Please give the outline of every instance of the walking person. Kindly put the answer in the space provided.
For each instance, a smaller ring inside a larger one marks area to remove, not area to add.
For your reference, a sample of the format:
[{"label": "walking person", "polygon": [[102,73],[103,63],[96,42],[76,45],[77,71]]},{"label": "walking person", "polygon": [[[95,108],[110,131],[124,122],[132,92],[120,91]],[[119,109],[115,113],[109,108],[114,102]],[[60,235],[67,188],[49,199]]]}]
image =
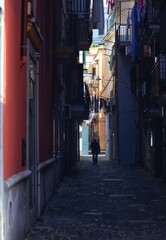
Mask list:
[{"label": "walking person", "polygon": [[100,147],[99,142],[95,139],[94,139],[91,144],[92,155],[93,165],[97,165],[98,157],[99,152],[100,154]]}]

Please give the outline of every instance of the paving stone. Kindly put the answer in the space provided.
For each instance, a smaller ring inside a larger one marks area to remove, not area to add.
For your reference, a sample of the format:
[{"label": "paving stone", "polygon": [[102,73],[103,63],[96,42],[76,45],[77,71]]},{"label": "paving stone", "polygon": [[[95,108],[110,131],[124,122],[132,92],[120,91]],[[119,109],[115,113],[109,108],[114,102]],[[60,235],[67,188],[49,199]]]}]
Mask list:
[{"label": "paving stone", "polygon": [[78,167],[69,176],[65,177],[63,181],[56,190],[44,212],[41,218],[27,235],[25,240],[166,240],[166,184],[152,174],[148,171],[140,167],[129,167],[120,165],[116,162],[110,161],[103,156],[99,156],[99,162],[97,166],[92,165],[91,156],[82,157]]}]

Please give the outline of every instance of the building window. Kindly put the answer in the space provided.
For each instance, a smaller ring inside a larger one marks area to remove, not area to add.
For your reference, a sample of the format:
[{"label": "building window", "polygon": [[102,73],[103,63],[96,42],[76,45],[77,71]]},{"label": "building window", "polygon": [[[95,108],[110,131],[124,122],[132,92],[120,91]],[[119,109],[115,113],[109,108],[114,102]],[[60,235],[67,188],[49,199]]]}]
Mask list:
[{"label": "building window", "polygon": [[99,35],[104,35],[104,29],[99,29],[98,32]]},{"label": "building window", "polygon": [[93,67],[92,70],[92,75],[95,76],[96,76],[96,68]]}]

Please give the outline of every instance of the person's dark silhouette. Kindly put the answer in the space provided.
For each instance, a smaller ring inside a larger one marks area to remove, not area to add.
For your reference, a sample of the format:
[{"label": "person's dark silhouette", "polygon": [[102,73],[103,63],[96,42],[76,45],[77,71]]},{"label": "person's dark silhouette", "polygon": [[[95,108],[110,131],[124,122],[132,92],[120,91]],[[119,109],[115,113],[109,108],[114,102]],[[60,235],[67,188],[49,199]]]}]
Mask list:
[{"label": "person's dark silhouette", "polygon": [[96,140],[95,138],[91,144],[92,155],[93,165],[96,165],[98,160],[98,155],[100,152],[100,146],[98,142]]}]

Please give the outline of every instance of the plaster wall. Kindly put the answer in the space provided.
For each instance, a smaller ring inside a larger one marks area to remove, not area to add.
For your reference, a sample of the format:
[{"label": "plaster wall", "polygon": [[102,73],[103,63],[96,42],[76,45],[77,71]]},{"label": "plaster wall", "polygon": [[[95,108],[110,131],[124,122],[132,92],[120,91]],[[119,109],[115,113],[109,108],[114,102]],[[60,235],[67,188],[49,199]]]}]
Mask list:
[{"label": "plaster wall", "polygon": [[89,153],[89,127],[87,126],[83,126],[82,129],[82,154],[84,155],[88,155]]},{"label": "plaster wall", "polygon": [[106,120],[106,158],[107,156],[109,160],[110,158],[111,145],[110,136],[111,138],[110,127],[110,116],[108,113],[105,118]]},{"label": "plaster wall", "polygon": [[24,171],[7,179],[4,183],[4,190],[5,188],[4,197],[4,209],[5,217],[4,215],[5,220],[4,227],[4,239],[7,240],[20,240],[24,239],[25,234],[28,230],[30,228],[30,224],[33,224],[35,218],[31,216],[31,222],[30,219],[29,198],[28,191],[29,193],[29,178],[31,174],[31,171],[27,170]]},{"label": "plaster wall", "polygon": [[25,170],[21,163],[22,161],[22,139],[26,139],[26,86],[26,64],[22,65],[20,54],[21,25],[21,0],[17,1],[5,1],[5,5],[4,26],[5,30],[4,37],[4,54],[3,58],[4,63],[4,67],[3,102],[3,139],[4,175],[4,179],[7,179],[11,176]]},{"label": "plaster wall", "polygon": [[112,115],[111,113],[110,120],[110,148],[111,146],[110,152],[110,156],[111,160],[118,160],[117,157],[117,147],[118,149],[117,140],[117,116],[114,112]]},{"label": "plaster wall", "polygon": [[31,175],[31,170],[26,170],[18,174],[14,175],[7,179],[4,183],[4,214],[5,212],[4,221],[5,219],[4,230],[5,235],[4,238],[6,240],[23,240],[26,234],[31,228],[37,218],[40,217],[41,213],[52,195],[55,188],[59,182],[61,177],[59,173],[60,173],[60,161],[57,159],[51,159],[38,166],[38,193],[37,191],[38,198],[35,205],[30,210],[29,201],[29,179]]},{"label": "plaster wall", "polygon": [[55,188],[59,181],[59,177],[61,177],[58,175],[59,171],[59,163],[58,159],[50,159],[45,162],[40,164],[38,167],[38,215],[40,216],[46,204],[50,198]]},{"label": "plaster wall", "polygon": [[105,118],[101,118],[99,121],[98,126],[99,124],[99,137],[100,147],[101,151],[105,151],[106,149],[106,133],[105,126],[106,128],[105,123]]},{"label": "plaster wall", "polygon": [[119,51],[118,64],[118,70],[119,68],[118,75],[118,145],[119,157],[119,161],[124,164],[132,164],[138,161],[137,157],[137,148],[138,150],[137,143],[137,123],[138,121],[137,116],[137,112],[136,99],[133,94],[131,90],[130,83],[130,73],[131,63],[132,65],[130,58],[126,57],[124,52]]}]

